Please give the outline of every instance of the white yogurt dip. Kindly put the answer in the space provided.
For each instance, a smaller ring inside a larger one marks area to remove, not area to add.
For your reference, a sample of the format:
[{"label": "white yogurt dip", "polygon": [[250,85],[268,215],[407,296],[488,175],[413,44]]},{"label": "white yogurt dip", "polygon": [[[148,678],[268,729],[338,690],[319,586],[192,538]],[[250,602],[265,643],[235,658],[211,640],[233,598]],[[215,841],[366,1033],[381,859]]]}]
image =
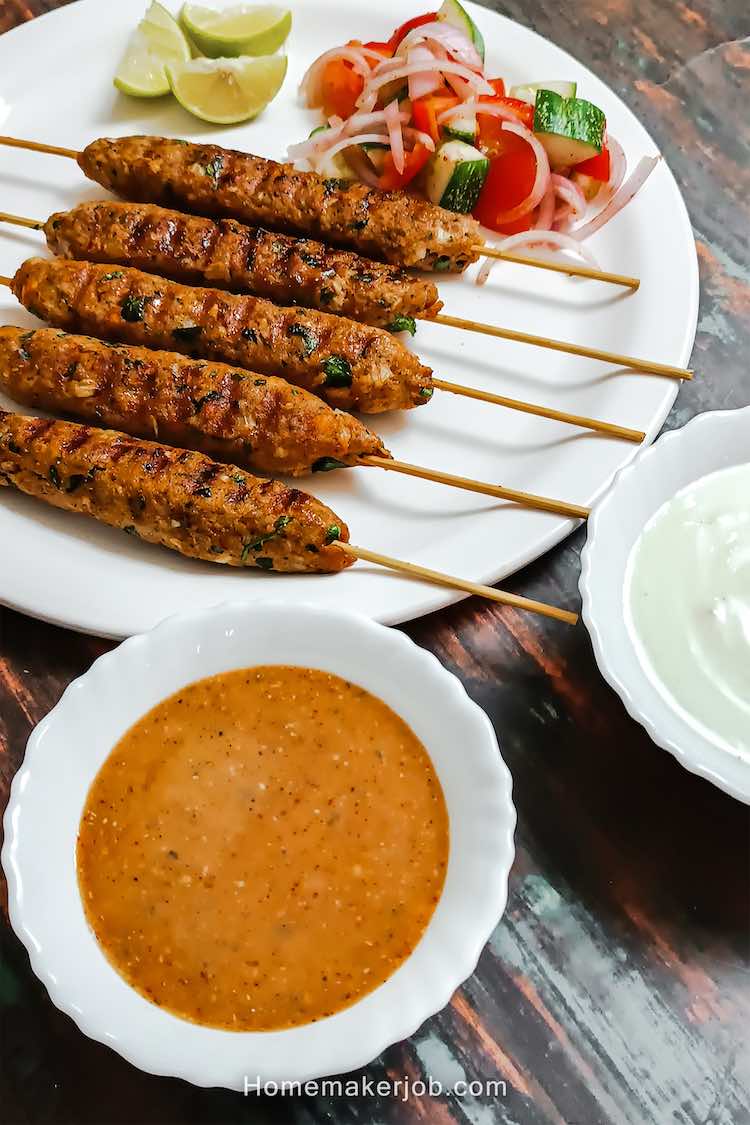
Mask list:
[{"label": "white yogurt dip", "polygon": [[723,749],[750,759],[750,463],[712,473],[683,488],[651,517],[631,550],[625,574],[624,605],[627,626],[642,664],[668,703],[705,737]]}]

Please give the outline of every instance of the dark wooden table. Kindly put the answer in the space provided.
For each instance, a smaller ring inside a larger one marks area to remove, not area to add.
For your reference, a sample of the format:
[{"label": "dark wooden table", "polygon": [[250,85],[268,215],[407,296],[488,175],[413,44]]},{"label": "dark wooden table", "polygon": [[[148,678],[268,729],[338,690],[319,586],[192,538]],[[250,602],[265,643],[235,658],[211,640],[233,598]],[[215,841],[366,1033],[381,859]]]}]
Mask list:
[{"label": "dark wooden table", "polygon": [[[412,1040],[392,1047],[363,1074],[376,1079],[434,1078],[451,1088],[456,1081],[504,1080],[506,1095],[378,1097],[249,1098],[148,1077],[84,1036],[52,1006],[4,918],[0,966],[0,1119],[7,1125],[23,1122],[398,1122],[606,1125],[741,1125],[750,1121],[750,826],[747,809],[682,769],[632,722],[597,673],[586,633],[472,600],[409,626],[407,632],[457,674],[494,722],[513,776],[519,820],[508,910],[470,980]],[[701,263],[701,313],[694,361],[701,378],[683,388],[667,426],[679,426],[698,411],[750,404],[750,38],[748,0],[510,0],[492,5],[584,59],[634,109],[664,152],[687,199]],[[31,728],[108,645],[0,610],[0,798],[3,806]],[[580,531],[510,584],[519,592],[561,604],[576,605]],[[0,32],[59,5],[55,0],[0,0]]]}]

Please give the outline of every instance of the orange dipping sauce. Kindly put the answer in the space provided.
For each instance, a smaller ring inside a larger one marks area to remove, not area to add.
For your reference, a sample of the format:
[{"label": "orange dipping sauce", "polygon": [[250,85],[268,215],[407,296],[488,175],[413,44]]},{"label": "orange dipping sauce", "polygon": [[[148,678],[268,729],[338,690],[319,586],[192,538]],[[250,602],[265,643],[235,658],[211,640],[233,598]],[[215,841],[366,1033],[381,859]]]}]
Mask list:
[{"label": "orange dipping sauce", "polygon": [[239,1031],[280,1029],[313,1022],[349,1006],[387,979],[415,948],[440,898],[448,860],[449,828],[443,792],[426,750],[405,722],[377,697],[334,675],[306,668],[267,666],[223,673],[187,686],[139,720],[112,751],[91,786],[80,824],[77,851],[79,887],[88,921],[111,964],[141,995],[177,1015],[208,1026]]}]

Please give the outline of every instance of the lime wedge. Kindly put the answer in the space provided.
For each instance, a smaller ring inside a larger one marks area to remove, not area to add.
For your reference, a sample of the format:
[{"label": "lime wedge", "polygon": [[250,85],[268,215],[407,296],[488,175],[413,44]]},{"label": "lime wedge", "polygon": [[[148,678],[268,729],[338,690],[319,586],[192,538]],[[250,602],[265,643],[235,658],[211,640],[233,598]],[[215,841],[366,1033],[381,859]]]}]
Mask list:
[{"label": "lime wedge", "polygon": [[285,42],[291,29],[292,17],[289,10],[274,6],[257,6],[242,4],[218,9],[190,3],[185,3],[180,14],[180,20],[183,27],[199,50],[208,57],[238,57],[244,55],[262,56],[274,53]]},{"label": "lime wedge", "polygon": [[233,124],[253,118],[276,96],[285,78],[287,67],[286,56],[275,55],[266,57],[223,58],[215,59],[199,58],[166,67],[167,74],[173,94],[180,104],[191,113],[202,120],[217,124]]},{"label": "lime wedge", "polygon": [[114,84],[123,93],[140,97],[156,97],[168,93],[170,88],[165,69],[166,64],[184,62],[190,58],[190,50],[185,36],[174,18],[157,1],[153,0],[145,16],[139,23],[130,40],[125,53],[114,78]]}]

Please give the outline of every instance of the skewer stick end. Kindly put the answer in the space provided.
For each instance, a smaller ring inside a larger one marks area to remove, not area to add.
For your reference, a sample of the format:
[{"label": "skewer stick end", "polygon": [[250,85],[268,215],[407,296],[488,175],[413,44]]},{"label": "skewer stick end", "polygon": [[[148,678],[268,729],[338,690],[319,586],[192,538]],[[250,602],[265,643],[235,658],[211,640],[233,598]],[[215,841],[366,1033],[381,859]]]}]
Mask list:
[{"label": "skewer stick end", "polygon": [[527,598],[429,569],[416,564],[384,555],[359,547],[347,542],[339,542],[337,546],[353,557],[451,589],[478,596],[494,602],[529,611],[573,625],[577,624],[579,618],[576,613]]}]

